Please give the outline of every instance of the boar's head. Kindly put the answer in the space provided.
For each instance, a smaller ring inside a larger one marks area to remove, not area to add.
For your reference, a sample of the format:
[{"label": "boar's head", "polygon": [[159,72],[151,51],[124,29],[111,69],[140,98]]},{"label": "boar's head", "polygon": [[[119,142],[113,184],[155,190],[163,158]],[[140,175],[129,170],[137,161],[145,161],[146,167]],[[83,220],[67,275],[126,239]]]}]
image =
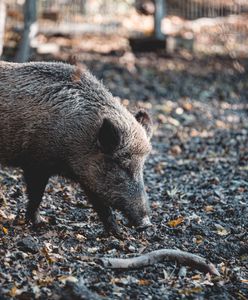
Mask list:
[{"label": "boar's head", "polygon": [[141,110],[134,116],[128,113],[124,117],[120,114],[119,118],[104,117],[97,134],[97,150],[95,154],[90,156],[87,168],[88,172],[87,176],[88,186],[97,198],[107,207],[111,207],[120,210],[128,219],[130,224],[137,226],[145,227],[150,225],[149,214],[149,206],[143,178],[143,169],[145,161],[151,150],[150,140],[152,133],[152,123],[148,114],[145,111]]}]

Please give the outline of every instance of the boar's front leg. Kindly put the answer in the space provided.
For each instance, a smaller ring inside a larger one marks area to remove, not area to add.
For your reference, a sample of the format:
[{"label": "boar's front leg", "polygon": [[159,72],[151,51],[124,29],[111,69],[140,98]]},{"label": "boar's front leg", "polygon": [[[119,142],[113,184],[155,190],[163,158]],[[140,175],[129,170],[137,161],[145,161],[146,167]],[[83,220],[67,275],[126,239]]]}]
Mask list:
[{"label": "boar's front leg", "polygon": [[39,213],[39,208],[45,188],[49,178],[49,175],[44,171],[39,168],[26,168],[28,169],[24,169],[24,177],[27,186],[28,202],[26,214],[26,220],[27,222],[31,221],[34,226],[37,226],[41,224],[41,219]]},{"label": "boar's front leg", "polygon": [[118,228],[115,217],[112,212],[111,208],[103,204],[101,200],[95,194],[90,192],[86,192],[87,195],[89,199],[92,204],[94,209],[97,213],[100,219],[104,226],[106,232],[113,235],[118,238],[121,238],[121,234]]}]

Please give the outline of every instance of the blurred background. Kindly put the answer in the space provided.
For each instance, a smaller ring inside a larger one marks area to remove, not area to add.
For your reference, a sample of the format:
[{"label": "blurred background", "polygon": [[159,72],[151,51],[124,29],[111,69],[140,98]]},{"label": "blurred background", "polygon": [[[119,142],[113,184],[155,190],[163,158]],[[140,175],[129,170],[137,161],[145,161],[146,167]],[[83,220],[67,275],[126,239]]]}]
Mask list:
[{"label": "blurred background", "polygon": [[[179,52],[183,55],[199,54],[218,55],[224,55],[244,57],[248,56],[248,2],[244,0],[140,0],[60,0],[41,0],[37,1],[27,0],[1,0],[0,30],[2,33],[0,37],[4,45],[3,54],[4,59],[24,61],[32,59],[51,57],[65,60],[72,54],[84,58],[83,53],[94,52],[105,54],[115,53],[119,55],[131,50],[138,51],[161,50],[165,53],[172,55]],[[29,43],[32,51],[29,51],[24,43]]]},{"label": "blurred background", "polygon": [[[56,60],[73,62],[78,61],[86,65],[99,77],[107,80],[115,77],[112,81],[106,83],[115,95],[125,99],[132,97],[142,100],[160,99],[166,97],[171,87],[171,78],[164,78],[167,89],[160,85],[159,72],[166,70],[168,72],[189,70],[189,66],[198,68],[197,72],[202,72],[201,64],[207,73],[211,64],[218,68],[214,72],[221,72],[217,60],[221,66],[224,59],[226,68],[229,64],[239,74],[245,73],[245,62],[248,55],[248,2],[244,0],[114,0],[41,0],[37,1],[27,0],[0,0],[0,52],[4,60],[23,62],[30,60]],[[140,66],[144,74],[140,78],[144,89],[134,84]],[[151,67],[157,69],[156,78],[152,88],[149,77],[152,72]],[[115,81],[127,81],[122,90],[116,89]],[[194,91],[190,91],[191,95],[187,92],[179,92],[180,96],[191,96]],[[178,88],[176,88],[170,97],[177,96]],[[144,67],[149,65],[150,70]]]}]

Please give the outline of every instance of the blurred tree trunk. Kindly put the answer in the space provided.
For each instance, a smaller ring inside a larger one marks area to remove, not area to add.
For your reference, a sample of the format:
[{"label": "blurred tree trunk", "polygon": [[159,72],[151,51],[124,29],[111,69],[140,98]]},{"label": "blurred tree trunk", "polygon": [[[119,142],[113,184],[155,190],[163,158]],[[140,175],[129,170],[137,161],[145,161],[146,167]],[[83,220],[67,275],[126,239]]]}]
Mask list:
[{"label": "blurred tree trunk", "polygon": [[37,7],[36,5],[37,1],[35,0],[26,0],[24,6],[24,27],[22,35],[21,43],[16,56],[16,61],[20,62],[24,62],[28,60],[30,58],[31,48],[31,42],[37,33],[38,29],[38,25],[36,21],[37,13]]},{"label": "blurred tree trunk", "polygon": [[1,57],[3,49],[4,43],[5,22],[6,16],[6,9],[5,0],[0,0],[0,57]]}]

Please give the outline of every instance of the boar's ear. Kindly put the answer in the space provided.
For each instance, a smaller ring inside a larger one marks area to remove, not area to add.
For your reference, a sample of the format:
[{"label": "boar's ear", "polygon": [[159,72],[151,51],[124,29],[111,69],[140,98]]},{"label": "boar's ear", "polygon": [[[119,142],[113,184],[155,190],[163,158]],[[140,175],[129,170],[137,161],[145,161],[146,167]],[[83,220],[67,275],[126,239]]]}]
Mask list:
[{"label": "boar's ear", "polygon": [[115,126],[110,120],[105,118],[103,121],[103,122],[98,133],[98,144],[100,148],[103,153],[110,154],[114,152],[114,151],[120,143],[120,135],[118,130]]},{"label": "boar's ear", "polygon": [[149,139],[152,137],[152,121],[148,113],[144,110],[140,110],[136,113],[135,117],[138,122],[145,128],[147,135]]}]

